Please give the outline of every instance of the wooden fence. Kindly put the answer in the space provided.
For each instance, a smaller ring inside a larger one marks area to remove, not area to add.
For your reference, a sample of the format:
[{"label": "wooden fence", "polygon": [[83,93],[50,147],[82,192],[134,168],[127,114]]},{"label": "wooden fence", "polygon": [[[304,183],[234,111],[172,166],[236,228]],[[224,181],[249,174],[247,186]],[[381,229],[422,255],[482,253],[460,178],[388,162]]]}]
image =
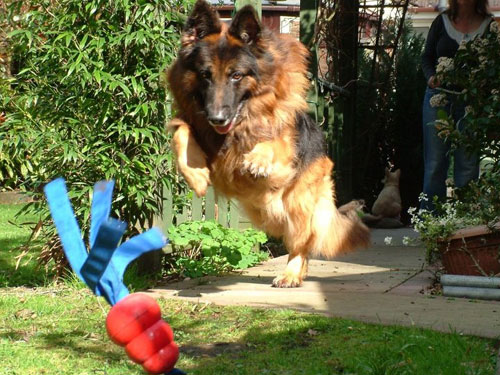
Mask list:
[{"label": "wooden fence", "polygon": [[[172,199],[173,195],[168,189],[164,189],[163,213],[161,218],[155,218],[155,225],[162,229],[163,233],[168,236],[168,230],[171,225],[177,225],[187,221],[204,220],[214,220],[227,227],[241,230],[251,227],[250,221],[239,208],[237,202],[233,201],[229,201],[223,197],[216,194],[213,188],[209,186],[206,196],[202,198],[198,198],[193,193],[193,197],[188,203],[183,206],[182,212],[177,212]],[[166,253],[171,253],[172,249],[170,243],[160,251],[155,251],[147,253],[141,256],[138,265],[138,270],[140,274],[147,274],[151,272],[158,272],[161,268],[161,252]]]},{"label": "wooden fence", "polygon": [[249,220],[238,206],[237,201],[229,201],[225,198],[217,194],[212,187],[209,187],[205,197],[199,198],[193,194],[193,197],[188,204],[184,205],[181,212],[174,207],[174,203],[172,199],[172,195],[168,189],[164,189],[164,200],[163,213],[161,221],[162,230],[166,233],[171,225],[177,225],[187,221],[208,220],[215,220],[224,226],[236,229],[244,229],[251,226]]}]

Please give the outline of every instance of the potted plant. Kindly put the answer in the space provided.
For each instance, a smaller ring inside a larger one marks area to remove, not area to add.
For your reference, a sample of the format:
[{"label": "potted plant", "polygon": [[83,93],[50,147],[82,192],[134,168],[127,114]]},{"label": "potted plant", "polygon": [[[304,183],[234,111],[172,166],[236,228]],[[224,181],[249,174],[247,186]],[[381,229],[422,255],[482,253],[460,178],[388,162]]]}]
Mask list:
[{"label": "potted plant", "polygon": [[485,198],[483,202],[486,206],[459,199],[452,199],[444,203],[437,202],[435,211],[411,208],[409,212],[414,230],[418,232],[426,250],[426,260],[431,264],[441,260],[445,273],[454,274],[492,276],[500,274],[500,226],[497,214],[493,220],[485,219],[491,213]]},{"label": "potted plant", "polygon": [[456,196],[443,203],[436,201],[436,211],[409,209],[414,229],[420,234],[420,238],[425,245],[427,262],[433,263],[437,260],[441,260],[445,273],[451,274],[489,276],[500,275],[500,173],[489,171],[483,174],[479,180],[471,183]]},{"label": "potted plant", "polygon": [[448,274],[487,276],[495,276],[500,274],[500,235],[498,223],[492,231],[487,225],[474,226],[458,230],[441,243],[439,248],[443,265]]},{"label": "potted plant", "polygon": [[454,58],[441,58],[437,68],[437,76],[444,88],[433,99],[431,103],[438,107],[447,101],[450,96],[455,96],[454,101],[465,105],[465,113],[460,131],[452,118],[443,110],[438,110],[438,119],[435,124],[441,136],[451,143],[452,147],[463,146],[470,152],[478,153],[482,160],[482,169],[480,178],[459,191],[455,191],[455,196],[446,202],[436,202],[436,210],[432,212],[414,209],[410,210],[413,226],[418,232],[427,249],[427,259],[431,262],[437,258],[441,259],[446,273],[469,275],[493,276],[500,274],[500,53],[500,33],[498,24],[494,21],[485,37],[461,43]]}]

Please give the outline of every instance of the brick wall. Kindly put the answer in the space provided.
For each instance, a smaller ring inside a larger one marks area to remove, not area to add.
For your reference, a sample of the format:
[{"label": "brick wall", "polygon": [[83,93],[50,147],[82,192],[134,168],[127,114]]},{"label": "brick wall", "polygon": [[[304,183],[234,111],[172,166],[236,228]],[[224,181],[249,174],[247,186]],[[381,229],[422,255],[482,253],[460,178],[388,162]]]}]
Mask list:
[{"label": "brick wall", "polygon": [[[438,0],[414,0],[416,1],[412,1],[412,2],[415,6],[420,7],[430,8],[434,7],[438,4]],[[489,0],[489,3],[490,7],[500,7],[500,0]]]}]

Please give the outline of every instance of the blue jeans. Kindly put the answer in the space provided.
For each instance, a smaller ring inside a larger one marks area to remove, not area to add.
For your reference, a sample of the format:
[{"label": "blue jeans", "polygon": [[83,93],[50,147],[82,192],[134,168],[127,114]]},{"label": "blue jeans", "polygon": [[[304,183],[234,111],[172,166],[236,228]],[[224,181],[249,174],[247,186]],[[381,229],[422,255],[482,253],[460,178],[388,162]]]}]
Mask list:
[{"label": "blue jeans", "polygon": [[[427,87],[424,98],[423,107],[423,140],[424,162],[424,173],[423,192],[429,200],[421,202],[421,208],[430,210],[434,210],[433,197],[436,196],[443,200],[446,196],[446,186],[445,182],[448,174],[448,170],[450,162],[451,150],[450,143],[439,137],[433,122],[437,117],[437,112],[438,108],[430,107],[430,98],[440,91]],[[466,152],[462,146],[453,151],[454,163],[454,177],[455,187],[460,188],[464,186],[470,181],[478,178],[479,174],[479,157]],[[464,106],[453,102],[449,96],[448,100],[452,103],[447,104],[444,108],[447,112],[451,114],[456,124],[464,115]],[[459,130],[463,129],[463,121],[460,121]]]}]

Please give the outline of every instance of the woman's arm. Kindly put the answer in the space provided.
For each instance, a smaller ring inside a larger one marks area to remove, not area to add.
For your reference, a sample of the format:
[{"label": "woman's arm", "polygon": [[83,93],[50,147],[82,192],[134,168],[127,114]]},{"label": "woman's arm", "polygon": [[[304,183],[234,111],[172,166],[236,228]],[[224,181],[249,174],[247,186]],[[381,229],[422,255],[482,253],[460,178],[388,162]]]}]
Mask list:
[{"label": "woman's arm", "polygon": [[433,22],[430,28],[427,38],[423,55],[422,56],[422,66],[423,72],[429,86],[433,88],[437,86],[438,82],[437,83],[435,79],[437,60],[437,54],[436,50],[437,44],[443,25],[442,17],[440,14]]}]

